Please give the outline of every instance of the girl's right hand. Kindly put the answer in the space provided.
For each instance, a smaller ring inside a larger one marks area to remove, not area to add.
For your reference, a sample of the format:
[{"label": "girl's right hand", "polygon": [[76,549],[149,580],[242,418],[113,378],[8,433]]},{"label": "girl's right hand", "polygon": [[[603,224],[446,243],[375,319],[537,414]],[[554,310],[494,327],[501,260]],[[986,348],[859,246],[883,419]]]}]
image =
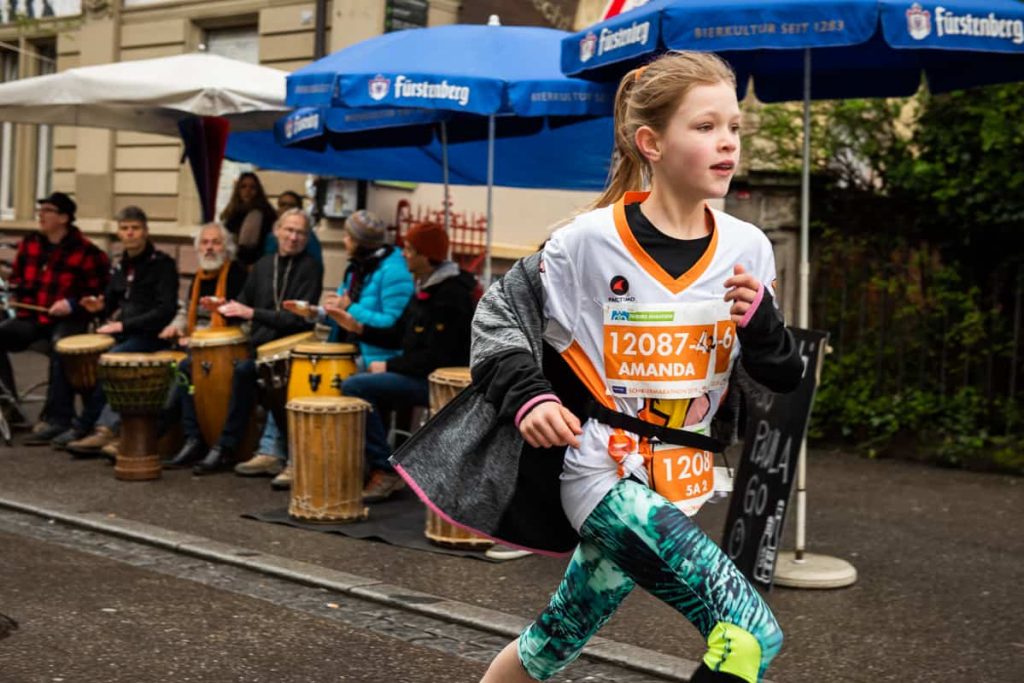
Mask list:
[{"label": "girl's right hand", "polygon": [[577,449],[580,444],[577,436],[583,433],[580,421],[571,411],[555,401],[546,401],[531,409],[520,422],[519,429],[523,437],[530,446],[537,448],[542,447],[546,448],[570,445]]}]

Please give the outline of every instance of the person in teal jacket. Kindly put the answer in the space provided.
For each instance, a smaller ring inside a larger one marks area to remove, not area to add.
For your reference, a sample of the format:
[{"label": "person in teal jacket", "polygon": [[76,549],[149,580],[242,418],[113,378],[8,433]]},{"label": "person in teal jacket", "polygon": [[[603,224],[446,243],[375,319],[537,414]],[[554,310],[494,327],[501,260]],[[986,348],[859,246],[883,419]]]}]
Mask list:
[{"label": "person in teal jacket", "polygon": [[[414,282],[401,251],[385,243],[386,226],[383,221],[368,211],[360,210],[350,215],[345,224],[344,244],[349,258],[349,263],[336,294],[325,299],[324,305],[336,305],[346,310],[361,324],[377,327],[391,327],[398,319],[414,294]],[[398,354],[400,350],[376,346],[359,341],[361,359],[360,368],[368,367],[373,361],[384,361]],[[326,315],[320,306],[318,313],[321,322],[329,323],[331,327],[329,342],[345,342],[348,334]]]}]

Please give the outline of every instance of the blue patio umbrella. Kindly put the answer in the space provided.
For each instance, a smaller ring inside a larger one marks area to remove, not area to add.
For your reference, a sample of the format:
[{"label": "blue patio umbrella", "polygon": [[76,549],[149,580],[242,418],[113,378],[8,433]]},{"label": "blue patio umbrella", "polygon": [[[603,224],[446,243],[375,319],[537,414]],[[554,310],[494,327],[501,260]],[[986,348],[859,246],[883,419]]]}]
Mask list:
[{"label": "blue patio umbrella", "polygon": [[[377,146],[360,144],[358,135],[348,147],[328,144],[305,147],[300,145],[286,146],[276,143],[274,133],[270,131],[232,133],[228,139],[226,157],[270,170],[333,175],[366,180],[383,179],[440,184],[445,178],[444,147],[435,135],[422,144]],[[503,162],[494,168],[492,180],[496,186],[599,191],[606,185],[612,149],[612,121],[610,117],[601,117],[558,126],[550,119],[541,121],[542,128],[525,136],[496,136],[494,154]],[[479,186],[488,183],[487,150],[489,143],[486,137],[462,141],[456,139],[447,145],[450,180],[453,184]]]},{"label": "blue patio umbrella", "polygon": [[931,91],[938,93],[973,86],[1024,80],[1024,3],[1013,0],[948,0],[919,2],[907,0],[656,0],[564,38],[560,63],[566,75],[607,81],[667,50],[715,51],[731,63],[742,82],[752,75],[756,96],[765,103],[804,99],[804,153],[801,214],[800,326],[808,326],[810,99],[905,96],[915,94],[924,76]]},{"label": "blue patio umbrella", "polygon": [[[769,102],[804,100],[799,326],[809,326],[809,216],[810,100],[855,97],[909,96],[918,90],[923,76],[930,90],[937,93],[974,86],[1024,80],[1024,3],[1013,0],[656,0],[575,34],[563,40],[562,67],[565,74],[597,80],[616,79],[625,71],[667,50],[715,51],[730,62],[743,82],[752,75],[757,98]],[[796,561],[804,562],[804,451],[802,447],[798,472]],[[817,581],[824,580],[830,569],[839,586],[855,580],[856,574],[847,564],[819,557]],[[812,578],[794,565],[791,586]]]},{"label": "blue patio umbrella", "polygon": [[[497,120],[509,117],[605,117],[611,115],[614,91],[607,85],[565,77],[558,68],[562,40],[568,33],[552,29],[533,27],[505,27],[493,22],[486,26],[451,25],[389,33],[355,44],[304,67],[288,77],[286,103],[294,107],[333,108],[342,112],[323,115],[323,125],[329,130],[337,126],[371,128],[370,122],[357,123],[353,110],[375,111],[392,129],[399,118],[387,113],[398,108],[432,111],[441,125],[442,136],[456,134],[454,117],[482,117],[486,120],[487,160],[487,251],[483,279],[491,279],[490,249],[492,238],[492,198]],[[430,113],[420,113],[421,120],[410,125],[419,126],[430,124]]]}]

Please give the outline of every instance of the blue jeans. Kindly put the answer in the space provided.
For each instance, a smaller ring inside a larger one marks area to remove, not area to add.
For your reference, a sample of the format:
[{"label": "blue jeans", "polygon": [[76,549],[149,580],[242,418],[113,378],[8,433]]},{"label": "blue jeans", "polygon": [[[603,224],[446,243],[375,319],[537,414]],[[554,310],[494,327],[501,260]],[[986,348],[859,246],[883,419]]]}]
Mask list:
[{"label": "blue jeans", "polygon": [[[101,384],[98,384],[91,394],[84,399],[84,408],[78,424],[78,430],[84,432],[90,431],[97,425],[108,427],[115,431],[120,427],[120,416],[108,406]],[[157,351],[166,348],[168,342],[155,337],[134,335],[120,338],[109,352],[138,353],[145,353]]]},{"label": "blue jeans", "polygon": [[288,444],[284,434],[278,427],[272,411],[267,411],[267,417],[264,429],[262,434],[257,452],[261,454],[271,455],[287,462],[288,454]]},{"label": "blue jeans", "polygon": [[370,403],[372,408],[366,419],[366,458],[371,470],[393,471],[393,467],[388,463],[390,448],[387,442],[387,434],[381,414],[396,407],[428,405],[429,401],[428,379],[409,376],[391,372],[377,373],[362,373],[354,375],[345,380],[342,385],[342,395],[360,398]]}]

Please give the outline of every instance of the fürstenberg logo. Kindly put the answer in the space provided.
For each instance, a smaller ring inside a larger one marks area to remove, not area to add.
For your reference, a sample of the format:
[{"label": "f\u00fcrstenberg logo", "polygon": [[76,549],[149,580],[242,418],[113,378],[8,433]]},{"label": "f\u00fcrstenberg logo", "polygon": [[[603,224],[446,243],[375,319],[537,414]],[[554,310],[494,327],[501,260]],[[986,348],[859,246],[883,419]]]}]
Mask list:
[{"label": "f\u00fcrstenberg logo", "polygon": [[[402,75],[397,75],[394,80],[394,98],[443,99],[455,101],[461,106],[466,106],[470,98],[470,87],[451,85],[445,79],[440,82],[420,81],[413,81]],[[386,89],[383,94],[375,99],[382,99],[386,94]],[[371,89],[371,95],[375,94]]]},{"label": "f\u00fcrstenberg logo", "polygon": [[598,46],[598,55],[637,43],[646,45],[649,36],[650,22],[638,23],[634,22],[631,26],[614,31],[606,28],[601,31]]},{"label": "f\u00fcrstenberg logo", "polygon": [[[972,14],[956,14],[939,5],[935,9],[935,28],[937,37],[960,35],[986,38],[1007,39],[1018,45],[1024,43],[1024,20],[999,19],[992,11],[986,16],[976,16]],[[931,33],[927,10],[923,10],[920,4],[915,3],[907,13],[911,36],[919,40],[924,39]]]}]

